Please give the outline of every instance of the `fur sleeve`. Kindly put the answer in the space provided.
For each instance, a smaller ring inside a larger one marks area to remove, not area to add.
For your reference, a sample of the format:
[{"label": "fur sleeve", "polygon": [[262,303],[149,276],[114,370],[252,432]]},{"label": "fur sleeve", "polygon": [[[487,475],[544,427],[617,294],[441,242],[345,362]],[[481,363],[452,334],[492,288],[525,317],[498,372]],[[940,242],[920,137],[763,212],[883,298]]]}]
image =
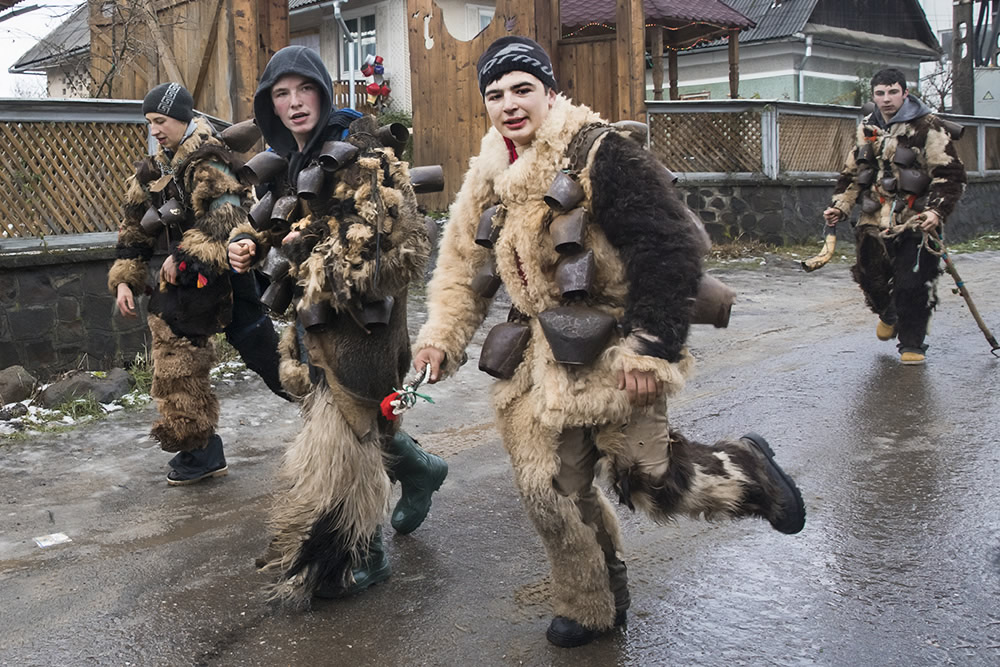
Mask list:
[{"label": "fur sleeve", "polygon": [[465,349],[476,330],[485,318],[491,302],[472,290],[471,284],[478,271],[489,262],[490,252],[473,241],[481,212],[494,204],[496,196],[491,181],[481,171],[478,158],[473,161],[449,213],[449,220],[444,227],[437,263],[428,287],[428,319],[421,329],[413,348],[416,352],[425,347],[436,347],[447,355],[441,371],[444,378],[457,371],[465,359]]},{"label": "fur sleeve", "polygon": [[692,307],[702,272],[699,246],[687,209],[677,197],[665,171],[653,155],[618,134],[608,134],[599,145],[589,171],[592,190],[592,213],[595,221],[622,256],[628,287],[623,326],[632,348],[640,354],[662,358],[672,362],[680,361],[688,332]]},{"label": "fur sleeve", "polygon": [[149,205],[146,192],[135,176],[128,179],[126,199],[123,208],[123,217],[120,223],[116,252],[116,259],[109,270],[108,281],[109,290],[115,295],[119,283],[126,283],[136,295],[144,293],[147,283],[148,263],[152,255],[155,238],[147,235],[138,224]]},{"label": "fur sleeve", "polygon": [[[842,170],[835,185],[831,206],[838,209],[845,218],[849,217],[860,193],[860,188],[855,181],[858,171],[858,165],[855,154],[856,148],[852,148],[848,153]],[[859,128],[859,134],[864,132]]]},{"label": "fur sleeve", "polygon": [[[184,233],[175,254],[178,263],[180,284],[196,284],[199,275],[209,281],[229,271],[228,254],[228,243],[234,229],[247,222],[247,189],[234,178],[230,169],[223,164],[212,160],[201,160],[193,163],[184,176],[191,196],[191,204],[195,217],[195,225]],[[182,262],[185,268],[180,268]]]},{"label": "fur sleeve", "polygon": [[966,172],[948,132],[933,118],[927,132],[924,155],[927,162],[927,172],[933,178],[929,187],[927,208],[936,210],[943,219],[950,215],[963,194],[967,180]]}]

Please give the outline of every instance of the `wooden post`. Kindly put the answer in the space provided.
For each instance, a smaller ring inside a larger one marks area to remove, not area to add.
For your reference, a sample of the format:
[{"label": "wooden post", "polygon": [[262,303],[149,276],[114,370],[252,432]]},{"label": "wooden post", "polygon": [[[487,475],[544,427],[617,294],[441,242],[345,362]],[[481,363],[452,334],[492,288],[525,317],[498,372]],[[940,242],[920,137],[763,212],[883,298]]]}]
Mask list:
[{"label": "wooden post", "polygon": [[729,31],[728,57],[729,55],[729,76],[730,98],[735,99],[739,97],[739,29],[733,29]]},{"label": "wooden post", "polygon": [[233,79],[231,88],[233,115],[232,121],[237,123],[253,116],[253,95],[256,89],[258,74],[258,8],[256,0],[230,0],[232,9],[232,24],[234,49],[233,56]]},{"label": "wooden post", "polygon": [[616,17],[616,29],[617,118],[612,120],[645,120],[645,38],[643,9],[641,0],[617,0]]},{"label": "wooden post", "polygon": [[954,0],[953,5],[952,74],[953,87],[952,92],[952,113],[970,115],[974,113],[975,100],[974,87],[974,29],[973,18],[974,10],[972,0]]},{"label": "wooden post", "polygon": [[[548,53],[553,64],[559,63],[558,42],[561,36],[560,9],[560,0],[553,0],[549,2],[534,2],[536,40]],[[557,83],[559,80],[559,71],[555,72]]]},{"label": "wooden post", "polygon": [[147,26],[156,45],[159,58],[169,79],[186,86],[185,80],[178,67],[171,48],[165,38],[157,20],[157,13],[150,0],[143,0],[142,9]]},{"label": "wooden post", "polygon": [[669,81],[669,95],[670,99],[675,101],[679,99],[678,80],[678,55],[676,49],[670,48],[668,53]]},{"label": "wooden post", "polygon": [[663,28],[657,25],[649,28],[651,39],[651,50],[653,67],[652,72],[653,94],[653,99],[658,100],[663,100],[663,53],[664,49]]},{"label": "wooden post", "polygon": [[273,54],[289,44],[288,7],[288,0],[258,0],[258,11],[261,46],[258,56],[258,69],[261,73]]}]

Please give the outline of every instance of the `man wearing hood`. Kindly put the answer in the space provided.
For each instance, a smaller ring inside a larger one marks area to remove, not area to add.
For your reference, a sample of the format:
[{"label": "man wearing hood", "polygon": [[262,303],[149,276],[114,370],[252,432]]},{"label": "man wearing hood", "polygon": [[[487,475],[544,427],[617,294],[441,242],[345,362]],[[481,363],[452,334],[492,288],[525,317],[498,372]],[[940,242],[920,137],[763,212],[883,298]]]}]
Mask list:
[{"label": "man wearing hood", "polygon": [[865,295],[868,306],[879,317],[875,335],[884,342],[896,337],[902,365],[923,365],[927,346],[924,342],[932,310],[937,305],[936,288],[940,259],[939,254],[928,251],[927,240],[943,234],[943,222],[953,211],[965,188],[966,173],[947,129],[925,104],[908,94],[905,76],[897,69],[883,69],[871,78],[871,90],[876,109],[863,118],[857,129],[857,144],[848,156],[836,186],[831,206],[823,214],[829,225],[849,216],[856,202],[862,207],[855,229],[857,256],[851,273]]},{"label": "man wearing hood", "polygon": [[[375,137],[379,129],[374,118],[349,109],[333,109],[331,76],[314,50],[292,45],[277,52],[266,66],[254,98],[255,119],[267,143],[288,164],[257,192],[290,207],[285,220],[271,219],[266,230],[244,225],[234,239],[243,244],[231,253],[231,263],[238,272],[249,268],[273,247],[280,247],[295,281],[296,325],[287,328],[280,343],[282,385],[304,401],[305,426],[287,451],[279,475],[288,487],[276,504],[271,522],[276,534],[261,567],[280,572],[272,592],[276,599],[305,606],[311,597],[340,597],[356,593],[388,577],[390,570],[382,543],[381,523],[389,500],[390,476],[401,483],[402,495],[392,514],[392,526],[402,535],[416,529],[428,514],[432,495],[448,474],[445,460],[427,453],[379,408],[381,400],[403,385],[410,359],[406,314],[408,283],[422,277],[430,251],[427,229],[418,210],[407,166]],[[338,151],[338,167],[324,171],[319,161],[331,151]]]}]

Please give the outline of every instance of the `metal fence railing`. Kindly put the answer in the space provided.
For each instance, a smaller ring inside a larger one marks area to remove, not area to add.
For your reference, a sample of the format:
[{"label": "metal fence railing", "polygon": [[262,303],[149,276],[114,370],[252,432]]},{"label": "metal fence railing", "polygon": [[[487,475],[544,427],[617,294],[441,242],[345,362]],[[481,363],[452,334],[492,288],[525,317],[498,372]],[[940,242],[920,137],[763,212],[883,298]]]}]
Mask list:
[{"label": "metal fence railing", "polygon": [[[719,179],[835,178],[855,143],[856,127],[861,118],[859,108],[783,101],[747,100],[719,100],[715,101],[646,101],[650,130],[650,148],[667,166],[684,180]],[[955,146],[969,174],[980,176],[1000,175],[1000,118],[992,118],[941,114],[946,118],[965,125],[965,132]]]}]

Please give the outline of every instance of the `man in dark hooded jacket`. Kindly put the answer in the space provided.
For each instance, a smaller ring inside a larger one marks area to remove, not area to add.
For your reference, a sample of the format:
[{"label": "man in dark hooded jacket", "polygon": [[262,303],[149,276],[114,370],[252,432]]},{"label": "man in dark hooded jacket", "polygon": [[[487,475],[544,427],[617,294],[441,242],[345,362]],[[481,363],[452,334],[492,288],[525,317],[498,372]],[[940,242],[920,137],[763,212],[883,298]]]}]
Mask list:
[{"label": "man in dark hooded jacket", "polygon": [[[426,227],[418,212],[407,166],[378,141],[376,120],[349,109],[333,109],[331,77],[316,52],[294,45],[278,51],[264,70],[254,101],[256,122],[271,150],[288,162],[264,187],[275,206],[265,230],[244,227],[229,258],[236,271],[246,270],[272,247],[281,247],[296,283],[296,326],[287,329],[280,343],[282,386],[304,399],[305,426],[285,455],[280,475],[291,489],[278,501],[272,521],[276,534],[262,567],[281,572],[273,597],[303,605],[313,596],[338,597],[355,593],[390,576],[380,526],[389,495],[390,475],[401,483],[402,495],[392,514],[392,526],[403,535],[416,529],[427,515],[433,495],[448,474],[445,460],[426,452],[379,409],[381,400],[402,385],[411,358],[406,323],[407,285],[422,276],[430,250]],[[320,168],[320,156],[339,149],[337,169]],[[291,211],[277,219],[277,210]]]},{"label": "man in dark hooded jacket", "polygon": [[849,155],[836,186],[831,206],[823,212],[829,225],[849,216],[855,204],[860,202],[862,211],[855,228],[857,259],[851,273],[863,291],[868,305],[879,317],[875,335],[885,342],[897,336],[901,362],[906,365],[923,365],[927,346],[924,342],[932,310],[937,304],[935,283],[939,274],[940,255],[927,251],[927,237],[943,233],[943,224],[963,193],[967,175],[943,122],[918,100],[908,94],[905,76],[897,69],[883,69],[871,79],[871,91],[877,108],[862,119],[857,129],[857,144]]}]

